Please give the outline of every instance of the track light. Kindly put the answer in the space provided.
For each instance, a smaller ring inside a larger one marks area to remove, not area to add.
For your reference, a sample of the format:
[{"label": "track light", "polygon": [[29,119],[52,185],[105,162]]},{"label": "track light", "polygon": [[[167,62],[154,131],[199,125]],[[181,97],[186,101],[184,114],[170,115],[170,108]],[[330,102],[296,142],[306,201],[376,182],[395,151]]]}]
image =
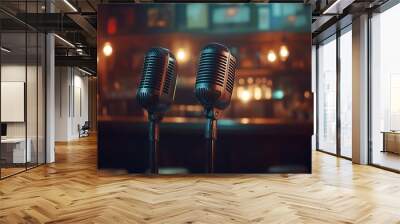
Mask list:
[{"label": "track light", "polygon": [[76,48],[76,46],[62,37],[56,34],[53,35],[58,38],[60,40],[69,46],[73,48]]},{"label": "track light", "polygon": [[356,0],[336,0],[322,12],[323,15],[327,15],[331,14],[335,15],[342,14],[344,9],[346,8],[354,2]]},{"label": "track light", "polygon": [[0,47],[1,51],[3,51],[7,53],[10,53],[12,51],[4,47],[1,47],[1,49]]},{"label": "track light", "polygon": [[94,75],[93,74],[85,70],[78,67],[78,70],[84,73],[85,74],[89,75],[90,76]]},{"label": "track light", "polygon": [[67,4],[74,12],[78,12],[78,10],[67,0],[63,0],[65,4]]}]

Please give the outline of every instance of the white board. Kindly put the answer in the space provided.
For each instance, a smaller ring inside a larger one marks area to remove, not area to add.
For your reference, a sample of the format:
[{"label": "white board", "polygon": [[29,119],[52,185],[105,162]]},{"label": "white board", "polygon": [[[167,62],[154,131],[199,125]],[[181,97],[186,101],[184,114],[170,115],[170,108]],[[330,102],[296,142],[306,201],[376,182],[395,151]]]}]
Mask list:
[{"label": "white board", "polygon": [[24,122],[24,105],[25,97],[24,82],[1,82],[1,122]]}]

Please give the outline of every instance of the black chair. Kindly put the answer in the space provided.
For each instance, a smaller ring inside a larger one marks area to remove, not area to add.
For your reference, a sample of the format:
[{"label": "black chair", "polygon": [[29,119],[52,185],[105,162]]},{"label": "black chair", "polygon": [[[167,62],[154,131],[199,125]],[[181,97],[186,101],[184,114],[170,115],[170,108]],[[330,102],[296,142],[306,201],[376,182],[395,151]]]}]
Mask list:
[{"label": "black chair", "polygon": [[80,127],[80,125],[78,125],[79,137],[79,138],[84,137],[90,136],[89,135],[90,125],[89,121],[85,121],[84,125]]}]

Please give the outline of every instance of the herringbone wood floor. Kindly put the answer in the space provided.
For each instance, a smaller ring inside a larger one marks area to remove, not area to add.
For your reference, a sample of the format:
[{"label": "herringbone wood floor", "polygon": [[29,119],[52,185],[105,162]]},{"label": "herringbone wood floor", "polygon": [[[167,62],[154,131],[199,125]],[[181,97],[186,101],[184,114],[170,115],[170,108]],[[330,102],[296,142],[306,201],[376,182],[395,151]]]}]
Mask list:
[{"label": "herringbone wood floor", "polygon": [[174,176],[154,177],[138,176],[122,174],[110,174],[98,173],[96,169],[96,143],[94,138],[87,138],[80,141],[57,145],[57,163],[40,167],[7,179],[0,181],[0,223],[174,223],[374,223],[400,223],[400,175],[367,166],[353,165],[348,161],[317,152],[313,153],[313,175],[235,175],[208,177],[204,176],[194,176],[178,177]]}]

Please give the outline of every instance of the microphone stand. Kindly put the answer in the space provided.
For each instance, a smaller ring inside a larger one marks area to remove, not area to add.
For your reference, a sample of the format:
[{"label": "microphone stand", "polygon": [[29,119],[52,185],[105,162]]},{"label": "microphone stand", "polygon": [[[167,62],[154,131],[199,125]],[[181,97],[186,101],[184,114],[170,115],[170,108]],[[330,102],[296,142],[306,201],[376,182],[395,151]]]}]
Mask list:
[{"label": "microphone stand", "polygon": [[153,174],[158,174],[158,170],[159,150],[159,125],[162,117],[156,114],[150,114],[149,117],[149,158],[150,172]]},{"label": "microphone stand", "polygon": [[210,173],[214,173],[215,168],[214,164],[215,158],[215,152],[217,136],[217,121],[214,110],[212,109],[206,109],[206,115],[207,121],[205,131],[206,146],[207,162],[207,172]]}]

